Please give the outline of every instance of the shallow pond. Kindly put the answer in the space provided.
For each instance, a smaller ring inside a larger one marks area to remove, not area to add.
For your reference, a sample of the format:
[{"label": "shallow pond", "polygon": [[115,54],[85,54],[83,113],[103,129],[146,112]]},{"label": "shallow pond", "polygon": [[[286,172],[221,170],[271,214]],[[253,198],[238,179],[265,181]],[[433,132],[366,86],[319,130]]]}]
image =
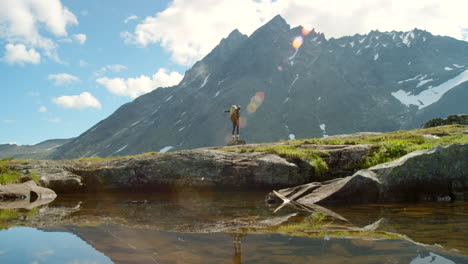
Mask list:
[{"label": "shallow pond", "polygon": [[448,203],[360,205],[333,206],[319,209],[315,213],[303,211],[287,206],[276,212],[264,202],[265,192],[226,192],[186,190],[167,193],[115,193],[76,195],[62,195],[50,203],[33,209],[0,209],[0,259],[1,263],[319,263],[468,263],[468,203]]}]

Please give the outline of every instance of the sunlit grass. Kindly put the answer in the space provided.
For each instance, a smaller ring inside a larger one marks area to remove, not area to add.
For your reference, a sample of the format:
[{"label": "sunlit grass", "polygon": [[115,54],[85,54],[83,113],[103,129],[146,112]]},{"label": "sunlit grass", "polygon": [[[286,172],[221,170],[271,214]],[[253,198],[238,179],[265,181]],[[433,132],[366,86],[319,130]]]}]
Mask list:
[{"label": "sunlit grass", "polygon": [[[317,166],[318,172],[323,173],[327,171],[327,165],[322,158],[327,154],[311,148],[315,145],[346,145],[367,144],[372,145],[372,149],[369,154],[356,164],[349,164],[347,168],[357,169],[368,168],[375,165],[395,160],[411,152],[418,150],[430,149],[438,145],[463,144],[468,144],[468,134],[465,133],[468,129],[467,125],[449,125],[424,129],[418,129],[407,131],[402,130],[378,135],[368,136],[360,136],[344,138],[319,138],[301,139],[281,142],[282,144],[269,147],[252,147],[246,146],[234,148],[220,148],[220,150],[241,152],[252,152],[256,151],[272,153],[293,161],[297,159],[307,160]],[[424,135],[433,135],[436,137],[424,136]]]},{"label": "sunlit grass", "polygon": [[17,170],[12,169],[8,167],[8,164],[19,162],[19,160],[15,160],[12,158],[3,158],[5,159],[0,159],[0,184],[3,185],[14,183],[19,183],[21,178],[24,177],[29,177],[37,183],[39,183],[39,178],[37,174],[36,173],[24,174]]}]

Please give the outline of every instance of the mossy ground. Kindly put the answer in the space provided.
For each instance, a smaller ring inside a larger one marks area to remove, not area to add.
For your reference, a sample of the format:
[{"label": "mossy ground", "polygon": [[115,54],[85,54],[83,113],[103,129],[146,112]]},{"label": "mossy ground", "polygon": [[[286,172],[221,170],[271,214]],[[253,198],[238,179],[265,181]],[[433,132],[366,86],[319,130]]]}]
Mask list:
[{"label": "mossy ground", "polygon": [[11,158],[2,158],[4,159],[0,159],[0,184],[3,185],[14,183],[20,183],[21,179],[22,178],[26,177],[27,180],[29,178],[35,181],[37,183],[39,182],[39,178],[37,174],[33,173],[28,173],[30,174],[25,175],[21,172],[10,168],[6,165],[17,162],[19,161]]},{"label": "mossy ground", "polygon": [[319,174],[325,173],[327,169],[327,165],[323,159],[328,154],[309,147],[312,145],[345,145],[368,144],[373,146],[371,152],[362,160],[358,163],[348,165],[349,169],[359,169],[368,168],[375,165],[387,162],[392,161],[416,150],[429,149],[438,145],[461,144],[468,144],[468,134],[465,133],[468,129],[467,125],[449,125],[444,126],[406,131],[402,130],[378,135],[368,136],[360,136],[345,138],[319,138],[301,139],[289,141],[283,141],[278,145],[266,147],[243,146],[239,147],[219,148],[219,150],[241,152],[255,152],[253,151],[273,153],[290,160],[300,159],[308,161],[315,165]]}]

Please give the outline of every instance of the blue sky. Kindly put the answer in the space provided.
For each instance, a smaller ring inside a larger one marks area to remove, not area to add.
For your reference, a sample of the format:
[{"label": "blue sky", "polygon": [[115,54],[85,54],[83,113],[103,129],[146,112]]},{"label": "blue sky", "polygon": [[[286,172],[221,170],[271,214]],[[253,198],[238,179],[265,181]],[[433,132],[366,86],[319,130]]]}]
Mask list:
[{"label": "blue sky", "polygon": [[68,138],[77,136],[114,112],[118,107],[151,90],[177,84],[190,66],[209,52],[223,38],[236,28],[248,35],[275,15],[280,14],[293,26],[302,25],[315,28],[329,37],[337,37],[359,33],[364,34],[375,28],[382,31],[397,30],[406,31],[416,27],[428,30],[434,34],[451,36],[460,39],[468,40],[468,21],[464,12],[468,9],[468,1],[462,0],[445,1],[429,0],[401,1],[350,1],[344,0],[326,1],[296,0],[176,0],[172,1],[136,0],[131,1],[115,0],[0,0],[0,74],[2,98],[0,116],[0,143],[34,144],[51,138]]}]

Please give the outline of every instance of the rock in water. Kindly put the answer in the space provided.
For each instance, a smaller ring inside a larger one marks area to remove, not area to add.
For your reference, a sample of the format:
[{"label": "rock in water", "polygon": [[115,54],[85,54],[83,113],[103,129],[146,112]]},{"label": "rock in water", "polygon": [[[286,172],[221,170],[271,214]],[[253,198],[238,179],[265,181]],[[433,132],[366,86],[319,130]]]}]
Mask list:
[{"label": "rock in water", "polygon": [[46,188],[38,186],[34,181],[29,181],[24,183],[16,184],[12,184],[4,185],[0,186],[0,200],[20,200],[29,199],[30,203],[38,199],[54,199],[57,195],[53,190]]}]

